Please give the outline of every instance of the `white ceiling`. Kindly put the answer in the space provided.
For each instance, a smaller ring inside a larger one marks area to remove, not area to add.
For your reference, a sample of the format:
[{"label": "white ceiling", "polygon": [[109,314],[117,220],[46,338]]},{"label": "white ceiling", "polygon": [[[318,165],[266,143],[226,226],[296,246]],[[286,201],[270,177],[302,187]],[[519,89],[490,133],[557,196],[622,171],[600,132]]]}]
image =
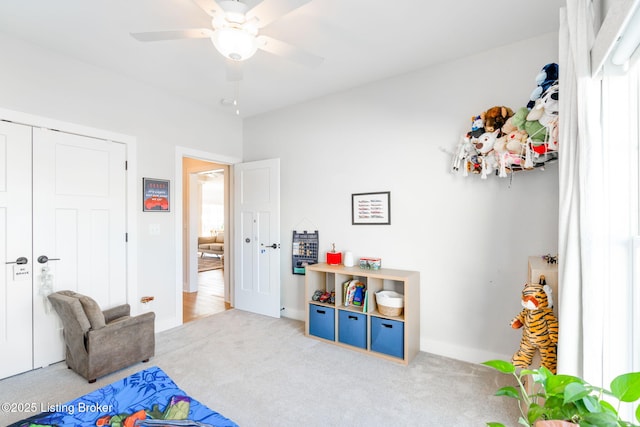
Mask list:
[{"label": "white ceiling", "polygon": [[[322,65],[312,69],[262,51],[242,64],[243,80],[237,85],[227,80],[224,61],[207,38],[143,43],[131,38],[130,32],[158,31],[191,28],[210,28],[210,18],[192,0],[0,0],[0,32],[94,65],[108,69],[136,80],[197,102],[226,109],[233,115],[232,108],[221,105],[221,98],[232,99],[238,89],[242,117],[247,117],[407,72],[558,30],[558,8],[564,5],[564,0],[492,0],[482,3],[472,0],[314,0],[267,26],[262,33],[295,45],[324,58]],[[250,7],[261,0],[245,0]],[[510,70],[495,70],[506,74]]]}]

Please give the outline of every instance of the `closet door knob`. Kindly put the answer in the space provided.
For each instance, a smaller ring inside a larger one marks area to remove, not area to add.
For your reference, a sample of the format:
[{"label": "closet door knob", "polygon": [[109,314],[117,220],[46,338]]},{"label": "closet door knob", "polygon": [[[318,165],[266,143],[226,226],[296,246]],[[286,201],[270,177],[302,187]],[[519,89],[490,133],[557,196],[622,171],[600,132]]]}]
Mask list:
[{"label": "closet door knob", "polygon": [[7,262],[4,264],[14,264],[23,265],[28,263],[28,258],[24,257],[19,257],[14,261]]},{"label": "closet door knob", "polygon": [[54,261],[61,260],[58,258],[48,258],[48,256],[44,255],[42,255],[38,257],[37,260],[39,263],[44,264],[48,262],[49,261]]}]

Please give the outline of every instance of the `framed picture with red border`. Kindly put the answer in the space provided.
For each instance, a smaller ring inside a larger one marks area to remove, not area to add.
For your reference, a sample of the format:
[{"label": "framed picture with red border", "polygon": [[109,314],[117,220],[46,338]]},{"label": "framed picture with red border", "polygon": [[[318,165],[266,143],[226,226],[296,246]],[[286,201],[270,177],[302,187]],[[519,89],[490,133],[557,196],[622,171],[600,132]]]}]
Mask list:
[{"label": "framed picture with red border", "polygon": [[168,180],[148,178],[143,178],[143,212],[170,212],[170,181]]}]

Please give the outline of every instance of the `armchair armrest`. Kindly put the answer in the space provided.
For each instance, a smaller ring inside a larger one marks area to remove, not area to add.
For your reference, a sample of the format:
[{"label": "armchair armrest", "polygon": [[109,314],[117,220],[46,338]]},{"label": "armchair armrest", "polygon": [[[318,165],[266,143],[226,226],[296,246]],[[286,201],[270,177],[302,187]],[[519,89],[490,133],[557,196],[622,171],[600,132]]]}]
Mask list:
[{"label": "armchair armrest", "polygon": [[124,305],[117,306],[110,309],[104,310],[103,312],[105,319],[106,324],[108,324],[114,320],[118,318],[130,315],[130,304],[122,304]]},{"label": "armchair armrest", "polygon": [[89,357],[88,364],[91,378],[98,377],[128,365],[148,359],[154,355],[155,349],[155,332],[154,328],[155,312],[148,312],[134,317],[125,317],[108,324],[104,327],[96,330],[88,330],[86,337],[86,346]]},{"label": "armchair armrest", "polygon": [[96,330],[89,330],[87,333],[87,350],[91,351],[89,347],[91,343],[102,343],[111,341],[115,344],[122,339],[126,340],[119,344],[124,345],[136,339],[142,328],[149,327],[154,331],[155,312],[148,312],[132,317],[126,317],[108,324],[104,327]]}]

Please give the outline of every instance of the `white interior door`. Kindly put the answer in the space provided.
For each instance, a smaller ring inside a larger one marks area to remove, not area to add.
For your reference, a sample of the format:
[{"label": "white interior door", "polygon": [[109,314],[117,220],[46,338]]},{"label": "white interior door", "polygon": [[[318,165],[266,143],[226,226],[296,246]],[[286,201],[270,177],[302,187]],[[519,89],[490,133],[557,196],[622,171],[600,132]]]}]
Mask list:
[{"label": "white interior door", "polygon": [[[46,297],[51,291],[67,289],[92,296],[104,309],[127,302],[126,259],[126,172],[125,168],[126,148],[124,144],[44,129],[36,128],[33,133],[33,254],[35,258],[33,288],[33,317],[34,367],[44,366],[64,359],[61,323]],[[51,290],[43,280],[43,267],[48,267],[52,275]],[[45,255],[50,261],[38,262]]]},{"label": "white interior door", "polygon": [[234,165],[234,189],[235,265],[235,291],[234,306],[239,309],[275,317],[280,317],[281,302],[280,297],[280,163],[278,158]]},{"label": "white interior door", "polygon": [[[3,271],[0,277],[0,350],[0,379],[32,369],[32,317],[31,312],[32,294],[31,213],[31,127],[0,121],[0,199],[0,261]],[[27,264],[20,264],[16,262],[20,257],[27,260]]]}]

